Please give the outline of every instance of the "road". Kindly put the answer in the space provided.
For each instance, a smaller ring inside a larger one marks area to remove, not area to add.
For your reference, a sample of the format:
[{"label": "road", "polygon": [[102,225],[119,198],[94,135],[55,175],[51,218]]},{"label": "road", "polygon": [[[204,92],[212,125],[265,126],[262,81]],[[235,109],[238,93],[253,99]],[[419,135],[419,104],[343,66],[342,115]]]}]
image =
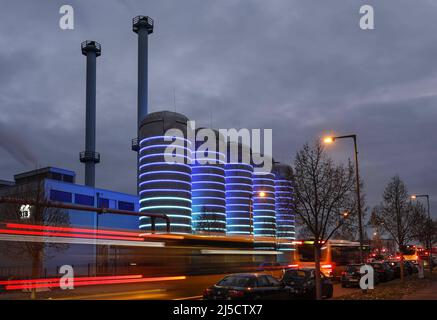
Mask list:
[{"label": "road", "polygon": [[[84,300],[144,300],[148,299],[161,300],[193,300],[200,299],[204,289],[212,285],[225,276],[225,274],[214,274],[216,275],[190,276],[183,280],[178,280],[131,284],[124,284],[100,286],[96,286],[78,287],[73,290],[58,290],[38,292],[37,299]],[[29,293],[16,292],[14,293],[6,293],[0,294],[0,299],[29,299]],[[343,288],[338,284],[334,284],[334,297],[351,293],[359,289]]]}]

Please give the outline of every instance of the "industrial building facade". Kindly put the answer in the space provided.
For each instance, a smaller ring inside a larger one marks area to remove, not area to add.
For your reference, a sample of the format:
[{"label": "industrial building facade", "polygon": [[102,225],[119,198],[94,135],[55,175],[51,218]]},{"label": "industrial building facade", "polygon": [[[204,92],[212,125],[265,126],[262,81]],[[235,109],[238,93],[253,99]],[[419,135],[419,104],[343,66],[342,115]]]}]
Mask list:
[{"label": "industrial building facade", "polygon": [[[163,162],[164,146],[169,143],[162,137],[149,137],[141,142],[142,150],[140,169],[140,197],[133,195],[76,184],[74,171],[51,167],[39,169],[15,175],[15,182],[5,182],[0,185],[0,196],[14,195],[20,186],[30,185],[36,181],[43,181],[44,198],[52,201],[103,208],[152,213],[166,213],[170,219],[171,232],[180,234],[237,235],[258,237],[263,239],[271,238],[270,244],[257,243],[257,249],[272,249],[272,244],[279,240],[276,249],[283,250],[292,250],[295,237],[295,220],[292,205],[293,188],[290,178],[291,169],[288,165],[275,164],[273,172],[264,174],[254,174],[253,165],[238,163],[224,164],[223,155],[216,156],[221,161],[217,165],[194,163],[190,165]],[[125,216],[113,213],[97,214],[76,210],[64,210],[68,215],[68,227],[91,227],[97,229],[135,230],[139,228],[146,233],[151,232],[151,225],[148,217]],[[166,232],[164,223],[160,221],[155,224],[157,232]]]},{"label": "industrial building facade", "polygon": [[[295,234],[294,226],[295,222],[292,207],[293,194],[291,176],[291,167],[275,163],[272,172],[255,172],[253,164],[241,161],[246,157],[238,156],[238,162],[232,162],[229,153],[230,147],[226,148],[228,154],[220,153],[218,145],[222,139],[216,131],[217,149],[199,151],[197,142],[187,139],[187,124],[189,119],[181,114],[168,111],[150,113],[142,120],[139,132],[139,193],[140,211],[147,213],[164,213],[169,216],[171,223],[171,232],[183,234],[200,233],[223,235],[242,235],[283,240],[279,246],[280,250],[291,250]],[[145,216],[140,218],[140,229],[151,233],[151,219]],[[183,133],[183,137],[168,135],[169,130],[178,130]],[[165,223],[156,223],[157,232],[165,232]],[[169,146],[180,148],[180,152],[168,155]],[[166,156],[176,157],[178,161],[172,162],[166,161]],[[272,249],[272,244],[256,246],[259,248]],[[239,152],[243,152],[244,148],[238,148]],[[172,144],[177,140],[178,144]],[[213,161],[201,161],[208,159]]]}]

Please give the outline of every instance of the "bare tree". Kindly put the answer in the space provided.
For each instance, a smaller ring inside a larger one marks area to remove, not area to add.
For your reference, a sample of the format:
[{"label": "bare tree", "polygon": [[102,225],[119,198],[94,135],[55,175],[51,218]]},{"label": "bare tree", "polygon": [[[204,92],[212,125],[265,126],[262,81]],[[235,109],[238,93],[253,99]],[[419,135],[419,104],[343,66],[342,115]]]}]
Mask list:
[{"label": "bare tree", "polygon": [[316,292],[316,298],[321,299],[320,262],[320,255],[323,244],[331,238],[339,228],[341,228],[347,220],[345,217],[352,217],[355,212],[354,208],[355,204],[351,199],[354,195],[354,189],[355,179],[354,168],[350,162],[346,166],[342,165],[334,165],[333,161],[326,154],[323,147],[320,142],[316,142],[312,148],[307,144],[297,153],[295,161],[294,176],[296,207],[296,214],[306,230],[314,239],[314,244]]},{"label": "bare tree", "polygon": [[424,207],[419,203],[412,204],[405,184],[398,176],[394,176],[385,189],[383,195],[383,200],[380,205],[376,206],[373,211],[372,216],[373,223],[383,227],[386,232],[394,239],[398,247],[400,254],[400,268],[401,280],[404,280],[403,259],[403,249],[409,242],[415,239],[416,234],[415,227],[420,220],[420,216],[424,213]]},{"label": "bare tree", "polygon": [[[0,242],[0,251],[11,259],[17,259],[31,262],[31,277],[35,279],[41,277],[43,273],[43,264],[46,259],[50,259],[52,254],[68,249],[68,244],[50,243],[33,241],[18,241],[14,242]],[[62,209],[44,207],[40,205],[36,205],[30,208],[29,215],[23,219],[21,205],[11,204],[2,204],[0,207],[0,218],[2,222],[10,222],[42,225],[43,226],[66,226],[70,225],[69,215]],[[38,181],[12,187],[2,193],[2,196],[23,199],[23,205],[26,205],[26,200],[32,200],[41,203],[47,200],[45,186],[43,179]],[[31,292],[31,299],[36,299],[36,291],[34,288]]]},{"label": "bare tree", "polygon": [[[332,238],[354,241],[359,241],[359,231],[358,210],[356,198],[356,186],[354,185],[353,191],[346,198],[344,207],[348,209],[349,214],[348,219],[346,219],[334,234]],[[360,194],[361,202],[360,200],[361,208],[362,220],[365,220],[368,209],[366,199],[366,194],[363,192],[364,188],[364,182],[360,178]],[[369,239],[364,231],[363,236],[364,240]]]},{"label": "bare tree", "polygon": [[423,208],[419,214],[417,222],[414,226],[414,231],[415,236],[414,237],[423,247],[428,248],[429,245],[432,248],[433,245],[437,244],[437,221],[429,218],[427,214],[425,214],[425,208]]}]

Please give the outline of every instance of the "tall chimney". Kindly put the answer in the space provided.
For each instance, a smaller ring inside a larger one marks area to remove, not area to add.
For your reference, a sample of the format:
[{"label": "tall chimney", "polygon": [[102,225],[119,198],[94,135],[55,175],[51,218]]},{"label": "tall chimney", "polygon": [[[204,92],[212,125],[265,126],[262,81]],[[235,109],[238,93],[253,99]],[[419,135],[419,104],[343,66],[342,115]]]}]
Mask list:
[{"label": "tall chimney", "polygon": [[153,33],[153,19],[147,16],[140,16],[133,17],[133,31],[138,34],[138,71],[137,112],[137,138],[132,139],[132,150],[138,153],[137,156],[137,192],[139,192],[139,152],[140,148],[138,138],[141,121],[147,116],[148,112],[148,35]]},{"label": "tall chimney", "polygon": [[141,122],[148,113],[148,35],[153,33],[153,21],[150,17],[146,16],[136,16],[133,20],[133,31],[138,34],[138,103],[138,129]]},{"label": "tall chimney", "polygon": [[95,187],[95,164],[100,162],[100,154],[95,151],[96,147],[96,58],[101,55],[101,45],[95,41],[85,41],[81,43],[81,53],[87,57],[86,86],[86,128],[85,147],[85,151],[80,153],[80,162],[85,163],[85,185],[92,187]]}]

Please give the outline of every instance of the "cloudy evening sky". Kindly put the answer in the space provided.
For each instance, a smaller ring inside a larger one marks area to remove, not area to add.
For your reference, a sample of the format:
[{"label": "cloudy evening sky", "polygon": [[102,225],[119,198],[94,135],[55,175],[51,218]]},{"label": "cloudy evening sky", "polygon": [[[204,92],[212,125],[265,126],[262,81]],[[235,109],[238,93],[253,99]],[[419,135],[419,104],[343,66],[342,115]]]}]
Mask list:
[{"label": "cloudy evening sky", "polygon": [[[0,13],[0,179],[12,180],[16,173],[44,166],[55,166],[76,171],[78,183],[83,183],[83,165],[79,162],[78,153],[84,149],[85,103],[85,58],[80,51],[80,42],[89,39],[102,43],[102,55],[97,62],[97,149],[103,157],[96,170],[97,187],[135,193],[136,154],[130,150],[131,139],[136,135],[137,38],[131,29],[131,19],[138,14],[150,15],[155,21],[155,32],[150,36],[149,111],[176,110],[197,121],[197,126],[209,126],[211,112],[213,126],[217,128],[273,128],[275,160],[291,163],[298,149],[306,142],[311,142],[327,133],[358,134],[360,165],[369,207],[377,204],[390,177],[397,174],[406,182],[411,193],[429,193],[437,213],[437,20],[437,2],[433,0],[262,0],[84,0],[50,1],[2,1]],[[359,7],[370,3],[375,9],[375,31],[364,31],[359,28]],[[59,29],[59,7],[68,3],[75,8],[75,29],[67,31]],[[352,157],[352,141],[344,140],[330,147],[328,152],[339,162]],[[172,100],[176,91],[176,107]]]}]

